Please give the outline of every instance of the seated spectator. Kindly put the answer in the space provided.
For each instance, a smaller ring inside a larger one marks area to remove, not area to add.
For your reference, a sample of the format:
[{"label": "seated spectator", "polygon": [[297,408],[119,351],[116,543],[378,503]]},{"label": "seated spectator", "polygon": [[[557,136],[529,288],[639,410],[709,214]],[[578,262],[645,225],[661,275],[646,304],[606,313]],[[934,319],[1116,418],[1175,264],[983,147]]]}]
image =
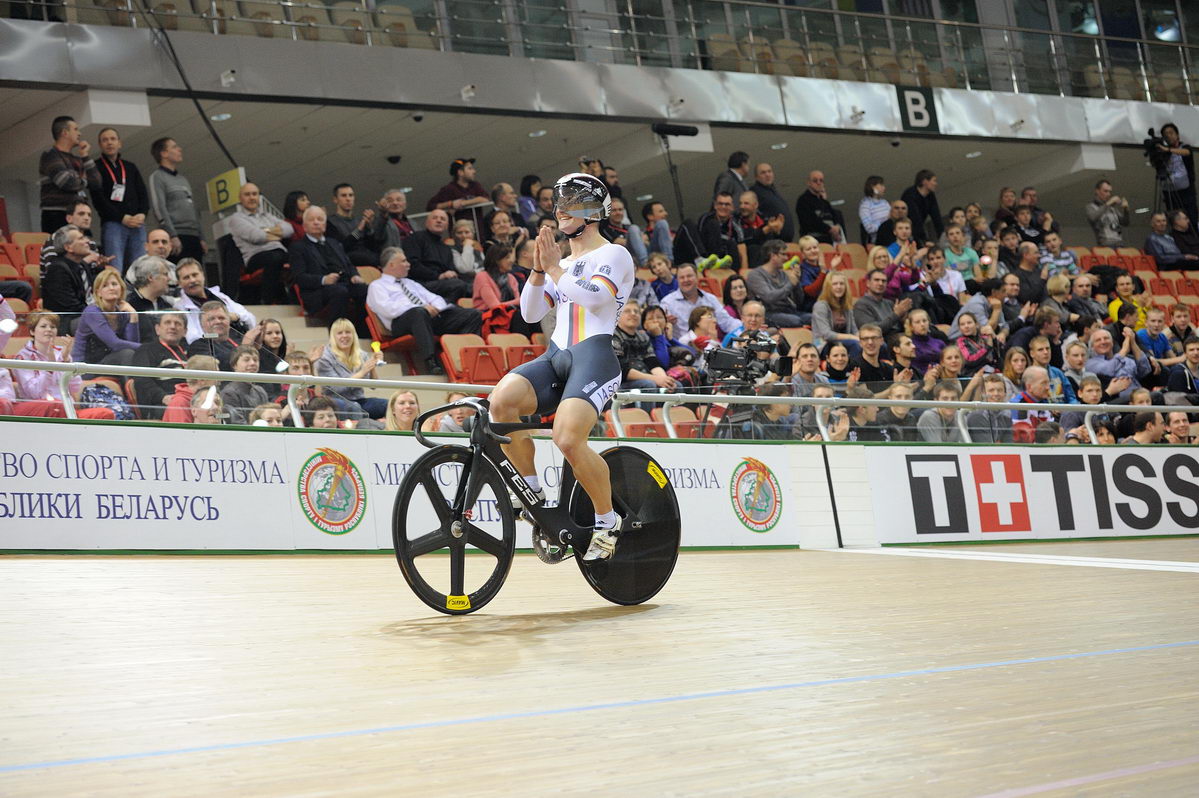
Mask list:
[{"label": "seated spectator", "polygon": [[[793,411],[797,408],[788,403],[780,402],[763,405],[754,405],[749,422],[749,434],[733,429],[727,429],[726,434],[722,436],[718,430],[718,437],[745,438],[756,440],[791,440],[793,436],[793,429],[799,418]],[[786,387],[781,385],[767,385],[760,391],[761,396],[783,397],[788,393]],[[722,420],[722,427],[727,420],[731,420],[731,415]]]},{"label": "seated spectator", "polygon": [[452,254],[454,267],[461,279],[467,282],[472,282],[477,272],[483,265],[484,256],[482,248],[478,242],[473,221],[466,219],[456,221],[453,227],[453,237],[455,242],[452,246]]},{"label": "seated spectator", "polygon": [[502,211],[508,214],[511,225],[518,230],[524,230],[526,235],[533,233],[535,229],[524,216],[521,210],[516,190],[510,184],[501,182],[493,185],[490,194],[490,198],[495,211]]},{"label": "seated spectator", "polygon": [[699,288],[698,277],[694,265],[687,263],[677,265],[676,275],[679,288],[661,299],[661,304],[674,328],[674,337],[681,338],[686,331],[686,324],[692,310],[701,305],[712,308],[721,331],[725,333],[731,332],[740,326],[737,320],[732,318],[725,310],[719,299]]},{"label": "seated spectator", "polygon": [[327,235],[341,244],[352,264],[356,266],[364,265],[377,266],[377,254],[373,252],[370,237],[376,215],[376,211],[367,207],[358,218],[354,214],[356,196],[353,186],[347,183],[338,183],[333,190],[334,211],[327,216]]},{"label": "seated spectator", "polygon": [[1020,387],[1023,383],[1023,375],[1029,365],[1029,359],[1027,351],[1022,347],[1009,345],[1005,351],[1003,365],[1001,373],[1005,381],[1006,397],[1009,402],[1020,392]]},{"label": "seated spectator", "polygon": [[922,376],[929,367],[939,362],[941,350],[949,343],[947,337],[933,326],[928,312],[924,310],[914,310],[908,314],[905,326],[905,333],[911,338],[915,351],[912,367],[916,375]]},{"label": "seated spectator", "polygon": [[188,345],[188,355],[207,355],[216,359],[221,370],[229,371],[233,369],[230,359],[234,349],[241,344],[256,346],[262,330],[261,326],[256,326],[240,338],[232,328],[228,311],[225,306],[218,301],[204,303],[200,310],[201,324],[203,335]]},{"label": "seated spectator", "polygon": [[283,427],[283,414],[281,408],[272,402],[268,402],[259,405],[252,410],[248,417],[248,425],[255,426]]},{"label": "seated spectator", "polygon": [[[250,410],[268,401],[268,392],[262,385],[249,382],[229,382],[219,391],[228,413],[231,424],[247,424]],[[230,357],[233,373],[259,373],[260,366],[258,348],[254,346],[242,345],[234,349]]]},{"label": "seated spectator", "polygon": [[647,258],[647,265],[653,273],[655,279],[650,282],[650,286],[660,302],[668,294],[678,290],[678,283],[675,273],[675,268],[670,259],[660,252],[652,252]]},{"label": "seated spectator", "polygon": [[727,347],[732,346],[744,346],[741,342],[734,340],[748,333],[753,333],[767,328],[767,316],[765,307],[759,300],[750,300],[743,305],[741,324],[734,330],[726,334],[721,341],[721,346]]},{"label": "seated spectator", "polygon": [[740,226],[734,218],[734,204],[732,194],[720,193],[714,199],[711,209],[700,217],[697,224],[700,238],[700,250],[703,257],[712,256],[718,258],[731,257],[734,270],[749,267],[743,234]]},{"label": "seated spectator", "polygon": [[1083,379],[1096,376],[1090,372],[1086,370],[1086,362],[1089,354],[1087,343],[1076,340],[1064,346],[1063,353],[1064,362],[1062,372],[1071,383],[1077,397],[1079,387]]},{"label": "seated spectator", "polygon": [[[648,335],[655,355],[659,361],[668,369],[676,365],[691,365],[694,361],[695,351],[669,335],[671,329],[664,310],[659,305],[644,308],[642,319],[642,328]],[[707,311],[707,308],[697,308],[693,313]],[[714,326],[714,315],[711,322]]]},{"label": "seated spectator", "polygon": [[285,238],[298,239],[304,235],[303,222],[303,214],[312,204],[310,197],[303,191],[291,191],[285,197],[282,212],[284,219],[292,228],[291,234]]},{"label": "seated spectator", "polygon": [[976,292],[965,301],[950,326],[948,336],[951,341],[956,340],[961,335],[962,317],[968,315],[972,317],[974,334],[993,336],[1006,333],[1007,322],[1003,314],[1003,299],[1005,288],[1001,280],[995,279],[987,279],[976,283]]},{"label": "seated spectator", "polygon": [[[183,369],[188,359],[183,338],[186,328],[186,314],[179,312],[168,312],[155,316],[154,336],[143,340],[134,357],[132,365],[140,367]],[[162,419],[164,406],[168,404],[177,387],[184,380],[153,377],[133,377],[133,386],[142,419]]]},{"label": "seated spectator", "polygon": [[[190,377],[176,385],[174,393],[167,402],[162,421],[169,423],[193,423],[192,405],[193,396],[208,388],[215,388],[219,382],[213,379]],[[183,367],[189,371],[216,371],[220,368],[217,360],[209,355],[191,355]]]},{"label": "seated spectator", "polygon": [[673,247],[673,234],[670,228],[667,211],[662,202],[652,201],[644,205],[641,212],[645,223],[644,232],[648,237],[648,247],[651,252],[662,253],[672,264],[675,259]]},{"label": "seated spectator", "polygon": [[1166,429],[1161,413],[1154,411],[1143,411],[1135,414],[1132,424],[1133,434],[1119,442],[1126,445],[1150,445],[1160,443]]},{"label": "seated spectator", "polygon": [[407,390],[398,390],[389,398],[386,419],[386,430],[391,431],[412,431],[415,419],[420,415],[419,400],[414,392]]},{"label": "seated spectator", "polygon": [[[261,373],[275,375],[287,369],[281,367],[289,350],[282,324],[278,319],[263,319],[258,325],[261,330],[258,339],[260,365],[259,369]],[[267,389],[272,395],[278,391],[278,385],[272,384]]]},{"label": "seated spectator", "polygon": [[[88,241],[90,252],[83,261],[88,270],[86,281],[89,285],[97,272],[111,263],[114,257],[101,255],[99,247],[90,228],[93,216],[91,207],[84,199],[73,203],[73,209],[66,215],[64,224],[59,227],[76,226]],[[44,281],[50,261],[65,254],[63,249],[55,244],[53,235],[59,228],[49,232],[51,236],[43,243],[39,256],[39,280]]]},{"label": "seated spectator", "polygon": [[1139,309],[1130,303],[1122,305],[1117,312],[1117,320],[1103,327],[1111,334],[1114,341],[1122,341],[1126,331],[1135,335],[1136,324],[1139,317]]},{"label": "seated spectator", "polygon": [[935,324],[950,324],[960,311],[962,302],[968,300],[965,285],[959,273],[946,270],[943,253],[938,249],[931,249],[927,256],[917,284],[913,285],[909,293],[916,307],[924,309],[929,312]]},{"label": "seated spectator", "polygon": [[[877,234],[881,225],[887,220],[891,212],[891,206],[884,197],[886,189],[884,178],[873,174],[866,179],[864,187],[864,197],[859,201],[858,215],[862,230],[865,236],[862,242],[863,246],[869,247],[877,242]],[[906,206],[904,210],[906,216]]]},{"label": "seated spectator", "polygon": [[894,226],[899,220],[908,218],[908,207],[906,202],[902,200],[897,200],[890,203],[890,212],[888,218],[881,223],[874,237],[874,244],[880,247],[887,248],[896,241]]},{"label": "seated spectator", "polygon": [[186,340],[190,344],[201,338],[204,332],[201,322],[201,308],[211,302],[220,303],[225,309],[231,330],[239,335],[244,334],[257,325],[257,320],[251,312],[221,291],[220,286],[206,287],[204,269],[198,261],[185,258],[179,262],[176,272],[180,284],[181,294],[175,309],[188,313]]},{"label": "seated spectator", "polygon": [[1052,363],[1059,366],[1063,363],[1061,348],[1062,332],[1062,324],[1059,314],[1051,307],[1041,307],[1036,311],[1031,324],[1024,325],[1008,337],[1007,343],[1009,347],[1015,346],[1027,350],[1029,343],[1034,337],[1043,336],[1049,339],[1052,349]]},{"label": "seated spectator", "polygon": [[781,232],[785,219],[779,214],[767,220],[759,211],[759,201],[756,193],[746,190],[740,193],[738,200],[738,215],[736,220],[741,229],[746,248],[747,261],[752,266],[761,263],[764,259],[761,250],[762,245],[771,240],[781,240]]},{"label": "seated spectator", "polygon": [[[1086,405],[1108,404],[1113,403],[1115,397],[1128,386],[1130,380],[1126,377],[1113,379],[1105,389],[1097,376],[1090,375],[1080,380],[1077,396],[1079,400],[1079,409],[1064,412],[1061,417],[1062,426],[1066,429],[1071,431],[1085,424],[1085,417],[1088,411]],[[1100,421],[1109,420],[1109,416],[1105,414],[1095,417],[1096,426]]]},{"label": "seated spectator", "polygon": [[[1121,414],[1114,419],[1117,431],[1117,437],[1122,440],[1133,434],[1133,425],[1136,413],[1142,411],[1132,410],[1133,411]],[[1139,386],[1131,391],[1128,402],[1130,408],[1150,407],[1153,403],[1153,395],[1151,391]]]},{"label": "seated spectator", "polygon": [[[897,379],[893,361],[882,358],[881,353],[883,341],[882,329],[877,324],[869,323],[858,329],[860,350],[852,366],[858,371],[860,380],[877,396],[884,398],[892,382]],[[910,378],[910,373],[897,378],[902,379]]]},{"label": "seated spectator", "polygon": [[542,187],[542,182],[540,176],[529,174],[523,177],[521,181],[518,202],[519,209],[527,224],[535,226],[536,220],[539,210],[537,199]]},{"label": "seated spectator", "polygon": [[[980,409],[970,411],[965,419],[972,443],[1012,443],[1012,420],[1010,411],[995,409]],[[1002,403],[1007,401],[1007,389],[1003,376],[998,374],[986,374],[982,381],[983,401],[991,403]]]},{"label": "seated spectator", "polygon": [[221,425],[225,423],[226,414],[223,401],[219,394],[211,394],[207,391],[200,391],[193,395],[190,402],[191,424]]},{"label": "seated spectator", "polygon": [[[16,415],[48,417],[66,417],[59,380],[59,372],[45,370],[13,369],[16,381],[15,392],[8,369],[3,369],[4,375],[0,375],[0,403],[18,400]],[[56,344],[60,320],[55,314],[44,311],[30,312],[25,320],[31,336],[23,348],[14,355],[12,359],[39,362],[62,363],[71,361],[71,356],[65,346]],[[73,400],[78,418],[93,420],[111,420],[115,418],[114,411],[107,406],[87,407],[82,403],[82,377],[77,374],[70,378],[68,390]],[[8,335],[0,333],[0,347],[7,343]],[[12,318],[13,316],[0,313],[0,318]],[[0,410],[0,414],[10,414],[10,410]],[[1,303],[0,309],[7,308],[7,303]]]},{"label": "seated spectator", "polygon": [[913,366],[916,352],[914,343],[909,335],[901,331],[887,337],[887,343],[897,373],[908,372],[908,381],[918,376]]},{"label": "seated spectator", "polygon": [[161,313],[174,311],[174,302],[168,297],[170,272],[166,261],[158,257],[147,255],[135,259],[128,270],[135,276],[132,286],[127,297],[127,302],[138,315],[139,333],[139,341],[154,341],[156,323]]},{"label": "seated spectator", "polygon": [[[659,299],[648,281],[634,274],[632,286],[629,291],[628,300],[636,302],[644,308],[659,306]],[[523,276],[517,275],[518,284],[523,288],[524,283],[527,279],[528,273]],[[530,248],[527,243],[524,248]]]},{"label": "seated spectator", "polygon": [[820,249],[819,242],[809,236],[802,236],[798,242],[801,253],[799,285],[799,291],[796,295],[797,303],[801,314],[810,313],[823,288],[823,282],[829,272],[841,267],[844,257],[839,252],[826,264]]},{"label": "seated spectator", "polygon": [[309,315],[320,315],[331,321],[342,318],[350,319],[359,333],[366,337],[365,316],[366,284],[338,242],[326,236],[327,222],[325,211],[318,206],[311,206],[304,213],[304,235],[290,245],[289,252],[293,281],[299,289],[301,302]]},{"label": "seated spectator", "polygon": [[1042,268],[1041,278],[1048,280],[1057,275],[1064,275],[1071,278],[1080,275],[1081,271],[1074,253],[1063,249],[1063,244],[1060,234],[1056,232],[1047,232],[1044,239],[1044,248],[1040,254],[1040,261]]},{"label": "seated spectator", "polygon": [[967,245],[966,236],[962,227],[957,224],[950,224],[946,229],[947,246],[942,249],[948,270],[959,273],[967,287],[972,282],[976,282],[976,272],[980,265],[980,256],[974,249]]},{"label": "seated spectator", "polygon": [[1034,443],[1039,444],[1060,445],[1066,443],[1066,434],[1064,429],[1059,423],[1052,421],[1046,421],[1038,425],[1034,433]]},{"label": "seated spectator", "polygon": [[1184,340],[1184,360],[1171,369],[1166,391],[1186,394],[1187,401],[1191,404],[1199,404],[1199,337],[1192,335]]},{"label": "seated spectator", "polygon": [[1168,231],[1169,223],[1165,213],[1158,212],[1153,214],[1150,219],[1151,231],[1147,237],[1143,248],[1145,253],[1154,257],[1159,269],[1171,270],[1190,269],[1194,268],[1199,260],[1199,255],[1193,254],[1184,254]]},{"label": "seated spectator", "polygon": [[[890,426],[878,423],[879,409],[875,406],[857,405],[849,407],[844,416],[846,420],[839,425],[835,432],[830,434],[830,440],[839,440],[861,442],[892,442]],[[875,395],[863,385],[855,385],[846,391],[846,399],[872,399]]]},{"label": "seated spectator", "polygon": [[1004,230],[1016,226],[1016,217],[1015,210],[1017,206],[1017,193],[1010,187],[1005,186],[1001,188],[998,201],[998,206],[994,215],[992,225],[993,232],[998,235]]},{"label": "seated spectator", "polygon": [[[440,417],[437,429],[441,432],[466,433],[465,421],[475,415],[475,410],[468,406],[462,405],[452,408]],[[446,396],[445,402],[450,403],[466,398],[468,394],[451,391]]]},{"label": "seated spectator", "polygon": [[414,227],[406,215],[407,203],[406,193],[401,189],[393,188],[386,191],[378,203],[380,212],[368,229],[367,243],[375,253],[391,246],[402,246],[404,242],[414,234]]},{"label": "seated spectator", "polygon": [[969,379],[980,372],[993,370],[999,363],[999,348],[991,335],[981,331],[974,316],[967,312],[958,317],[959,336],[953,340],[963,359],[962,376]]},{"label": "seated spectator", "polygon": [[[985,243],[989,241],[994,241],[997,249],[999,244],[998,239],[994,237],[990,226],[984,217],[980,216],[969,220],[967,232],[972,247],[980,254],[980,259],[983,254],[982,248]],[[997,264],[997,258],[998,250],[996,249],[996,260],[992,262]]]},{"label": "seated spectator", "polygon": [[529,336],[538,330],[535,326],[524,320],[520,313],[520,288],[511,272],[515,260],[512,249],[505,244],[493,243],[488,246],[482,269],[473,282],[473,305],[482,315],[484,333],[518,333]]},{"label": "seated spectator", "polygon": [[1000,265],[1010,273],[1014,273],[1022,259],[1022,253],[1020,245],[1023,243],[1018,230],[1013,227],[1008,227],[998,234],[998,238],[1000,243],[999,254]]},{"label": "seated spectator", "polygon": [[1146,314],[1146,323],[1144,328],[1136,333],[1136,342],[1138,347],[1148,358],[1151,370],[1142,382],[1148,387],[1162,387],[1166,385],[1170,369],[1184,361],[1185,357],[1175,355],[1169,338],[1165,332],[1165,312],[1159,308],[1150,308]]},{"label": "seated spectator", "polygon": [[[319,396],[308,401],[302,412],[303,421],[306,428],[319,429],[338,429],[341,425],[337,416],[333,403],[327,398]],[[346,421],[345,426],[352,426],[352,422]]]},{"label": "seated spectator", "polygon": [[[343,421],[353,421],[357,425],[369,421],[364,411],[355,403],[333,396],[324,395],[321,388],[314,387],[297,389],[295,400],[295,409],[302,411],[311,399],[322,396],[332,403],[339,419]],[[289,376],[313,376],[312,356],[301,352],[289,352],[285,357],[288,367],[287,372]],[[284,421],[285,425],[291,425],[292,408],[288,398],[291,386],[285,384],[280,386],[281,393],[273,400],[283,407]],[[319,346],[314,349],[314,354],[324,351],[324,346]]]},{"label": "seated spectator", "polygon": [[[936,443],[963,442],[961,431],[956,421],[956,408],[943,406],[933,409],[924,411],[917,421],[917,429],[923,441]],[[934,387],[934,400],[941,403],[958,402],[961,393],[958,383],[954,381],[942,381]]]},{"label": "seated spectator", "polygon": [[522,225],[513,222],[512,217],[507,211],[496,209],[487,214],[483,220],[483,228],[487,232],[484,242],[485,250],[495,243],[503,244],[513,249],[519,246],[529,239],[529,230]]},{"label": "seated spectator", "polygon": [[1091,337],[1091,355],[1086,364],[1087,370],[1097,375],[1102,382],[1109,383],[1116,378],[1123,377],[1129,378],[1129,387],[1119,393],[1115,398],[1115,403],[1124,403],[1128,401],[1133,390],[1141,387],[1140,378],[1148,374],[1151,369],[1147,359],[1140,351],[1135,342],[1135,337],[1131,330],[1126,329],[1120,349],[1116,350],[1111,334],[1107,329],[1099,329]]},{"label": "seated spectator", "polygon": [[1171,345],[1175,355],[1180,356],[1184,354],[1185,340],[1197,334],[1195,329],[1190,325],[1190,314],[1187,304],[1176,304],[1170,309],[1171,319],[1171,326],[1165,330],[1171,341]]},{"label": "seated spectator", "polygon": [[1024,241],[1019,246],[1020,260],[1011,272],[1016,275],[1020,282],[1020,289],[1019,298],[1021,302],[1041,303],[1046,297],[1046,289],[1045,280],[1041,277],[1040,251],[1037,245],[1032,242]]},{"label": "seated spectator", "polygon": [[[886,296],[888,289],[888,276],[885,268],[871,268],[866,277],[866,293],[856,301],[853,311],[855,322],[860,329],[867,324],[876,324],[881,327],[885,337],[902,330],[905,317],[913,305],[912,298],[891,299]],[[872,251],[870,263],[876,263],[880,254],[882,259],[891,260],[889,255],[882,247],[877,247]]]},{"label": "seated spectator", "polygon": [[450,182],[441,188],[427,203],[426,211],[442,210],[448,213],[454,212],[457,218],[472,218],[472,211],[482,205],[489,204],[490,200],[484,187],[475,180],[477,173],[474,158],[461,158],[452,160],[449,167],[449,172],[452,178]]},{"label": "seated spectator", "polygon": [[917,270],[922,267],[924,259],[930,247],[921,245],[914,236],[914,226],[911,219],[898,219],[894,223],[895,240],[886,248],[894,263],[904,262],[910,269]]},{"label": "seated spectator", "polygon": [[1049,338],[1043,335],[1032,338],[1028,345],[1028,353],[1032,364],[1045,370],[1050,381],[1049,400],[1054,403],[1065,404],[1076,404],[1078,400],[1074,392],[1072,384],[1061,369],[1051,364],[1052,346]]},{"label": "seated spectator", "polygon": [[722,343],[722,338],[713,309],[700,305],[692,310],[688,319],[688,331],[678,340],[685,345],[690,347],[701,353],[710,347],[719,347]]},{"label": "seated spectator", "polygon": [[[945,226],[943,231],[935,243],[937,248],[944,250],[949,249],[948,228],[955,225],[961,228],[964,234],[966,227],[966,218],[964,208],[958,206],[950,209],[948,214],[943,221]],[[969,275],[964,273],[963,277],[968,279]]]},{"label": "seated spectator", "polygon": [[1199,235],[1185,211],[1181,209],[1175,209],[1169,213],[1170,225],[1170,236],[1183,255],[1199,256]]},{"label": "seated spectator", "polygon": [[819,373],[821,359],[819,350],[810,343],[804,343],[797,348],[794,360],[794,371],[791,378],[792,395],[798,397],[811,397],[815,385],[829,385],[829,378],[823,374]]},{"label": "seated spectator", "polygon": [[1131,275],[1123,273],[1117,277],[1115,285],[1116,296],[1108,304],[1108,317],[1113,321],[1118,320],[1120,307],[1126,304],[1136,307],[1138,314],[1134,331],[1139,331],[1145,327],[1146,315],[1151,304],[1147,294],[1135,295],[1135,284]]},{"label": "seated spectator", "polygon": [[[449,224],[449,216],[445,211],[435,210],[428,215],[424,230],[414,233],[405,240],[402,248],[411,264],[411,279],[450,302],[470,296],[470,287],[460,278],[454,265],[453,250],[444,240]],[[493,236],[487,238],[492,241]]]},{"label": "seated spectator", "polygon": [[[834,412],[832,407],[825,405],[820,406],[800,406],[793,409],[798,410],[796,422],[792,425],[792,438],[808,441],[818,441],[823,440],[817,420],[817,412],[823,420],[826,428],[831,431],[841,424],[840,414]],[[830,399],[835,397],[833,386],[826,384],[820,384],[813,387],[811,398]]]},{"label": "seated spectator", "polygon": [[642,308],[633,303],[625,303],[620,312],[611,342],[621,368],[620,390],[646,390],[655,392],[659,389],[674,389],[678,383],[665,372],[670,362],[664,364],[658,360],[648,333],[641,329]]},{"label": "seated spectator", "polygon": [[970,377],[963,373],[964,361],[961,350],[952,344],[941,350],[938,363],[930,367],[923,376],[923,385],[916,395],[916,399],[930,400],[934,397],[936,384],[945,381],[953,381],[962,388],[961,401],[973,401],[976,393],[981,389],[982,371],[976,372]]},{"label": "seated spectator", "polygon": [[1108,314],[1108,307],[1092,297],[1095,284],[1094,279],[1088,274],[1080,274],[1072,280],[1072,292],[1066,303],[1066,308],[1072,313],[1076,314],[1080,317],[1085,316],[1091,316],[1102,319],[1107,318]]},{"label": "seated spectator", "polygon": [[785,241],[772,241],[762,247],[762,253],[767,260],[751,271],[745,279],[749,295],[762,303],[766,310],[766,319],[770,324],[782,327],[797,327],[807,324],[811,319],[811,313],[800,313],[799,302],[805,301],[798,289],[801,273],[795,269],[783,270],[782,265],[787,258]]},{"label": "seated spectator", "polygon": [[860,377],[860,373],[851,361],[848,349],[842,341],[832,341],[826,343],[821,352],[823,367],[821,374],[829,384],[850,387],[856,385]]},{"label": "seated spectator", "polygon": [[1007,268],[1001,263],[999,256],[999,242],[991,237],[977,243],[976,250],[979,254],[979,259],[974,272],[974,280],[980,283],[985,280],[1002,278],[1007,272]]},{"label": "seated spectator", "polygon": [[[244,273],[251,274],[262,271],[262,301],[266,304],[282,304],[287,301],[283,279],[283,268],[288,260],[288,251],[283,242],[302,236],[304,232],[302,222],[297,226],[277,217],[263,209],[259,190],[256,184],[248,182],[241,187],[238,207],[227,219],[229,230],[244,262]],[[243,272],[236,270],[224,273],[223,280],[230,286],[239,285]]]},{"label": "seated spectator", "polygon": [[549,219],[556,219],[554,211],[553,186],[542,186],[536,193],[536,208],[534,214],[525,216],[535,225],[539,227],[542,221]]},{"label": "seated spectator", "polygon": [[[179,293],[179,288],[176,271],[178,266],[171,260],[171,246],[169,232],[160,228],[148,231],[144,244],[145,255],[160,258],[167,266],[169,288],[167,293],[172,297],[176,297]],[[124,276],[128,284],[136,283],[133,265],[137,259],[127,264]]]},{"label": "seated spectator", "polygon": [[443,298],[408,277],[410,265],[404,250],[394,247],[383,251],[381,258],[384,276],[370,284],[366,304],[393,336],[412,335],[416,341],[416,355],[425,366],[428,373],[438,375],[446,373],[435,357],[436,335],[455,333],[481,334],[482,317],[479,311],[452,305]]},{"label": "seated spectator", "polygon": [[[377,366],[385,362],[381,353],[368,354],[359,347],[353,323],[346,319],[337,319],[330,326],[329,341],[315,366],[317,376],[359,380],[364,379],[377,379]],[[371,418],[382,418],[386,411],[386,401],[380,398],[365,396],[365,390],[360,387],[325,387],[326,393],[356,404]]]},{"label": "seated spectator", "polygon": [[1057,312],[1060,324],[1064,327],[1077,321],[1080,316],[1068,309],[1070,280],[1065,274],[1059,274],[1049,278],[1046,284],[1046,298],[1040,305],[1040,309],[1051,309]]},{"label": "seated spectator", "polygon": [[611,208],[608,218],[601,223],[601,232],[605,238],[618,245],[626,248],[632,257],[635,265],[639,267],[644,264],[648,254],[644,237],[638,227],[627,219],[625,206],[622,200],[611,198]]},{"label": "seated spectator", "polygon": [[1187,413],[1179,411],[1171,411],[1166,414],[1166,434],[1162,442],[1173,445],[1194,445],[1197,439],[1190,433],[1190,417]]},{"label": "seated spectator", "polygon": [[[888,430],[889,439],[893,442],[914,442],[922,439],[916,427],[917,420],[910,407],[902,405],[894,405],[881,409],[876,420],[878,424]],[[905,382],[897,382],[891,386],[887,398],[898,401],[912,400],[913,394],[911,386]]]},{"label": "seated spectator", "polygon": [[1036,244],[1039,249],[1043,246],[1046,230],[1034,225],[1032,218],[1032,210],[1029,206],[1021,204],[1016,206],[1014,211],[1016,219],[1015,227],[1020,234],[1022,241]]},{"label": "seated spectator", "polygon": [[833,272],[826,278],[819,300],[815,303],[811,318],[812,330],[816,345],[821,346],[826,342],[835,341],[844,344],[852,356],[856,356],[862,350],[858,341],[858,329],[852,310],[855,301],[849,291],[848,277],[843,272]]},{"label": "seated spectator", "polygon": [[115,269],[106,268],[96,278],[92,287],[94,302],[84,309],[73,344],[72,357],[75,362],[109,365],[131,365],[136,351],[140,343],[137,314],[125,299],[126,289],[124,281]]},{"label": "seated spectator", "polygon": [[84,260],[92,253],[90,242],[78,227],[68,225],[58,229],[51,238],[55,252],[44,269],[41,284],[43,307],[60,315],[64,333],[73,332],[78,327],[80,316],[89,303],[90,291],[95,275]]}]

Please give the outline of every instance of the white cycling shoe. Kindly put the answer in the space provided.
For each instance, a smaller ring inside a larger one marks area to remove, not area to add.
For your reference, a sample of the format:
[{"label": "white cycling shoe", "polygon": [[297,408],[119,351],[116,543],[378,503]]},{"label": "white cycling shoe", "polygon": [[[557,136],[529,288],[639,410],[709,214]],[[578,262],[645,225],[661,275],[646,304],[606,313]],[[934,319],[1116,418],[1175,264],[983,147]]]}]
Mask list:
[{"label": "white cycling shoe", "polygon": [[588,547],[582,559],[586,561],[591,561],[603,559],[610,559],[614,554],[619,536],[615,534],[619,524],[611,529],[595,529]]}]

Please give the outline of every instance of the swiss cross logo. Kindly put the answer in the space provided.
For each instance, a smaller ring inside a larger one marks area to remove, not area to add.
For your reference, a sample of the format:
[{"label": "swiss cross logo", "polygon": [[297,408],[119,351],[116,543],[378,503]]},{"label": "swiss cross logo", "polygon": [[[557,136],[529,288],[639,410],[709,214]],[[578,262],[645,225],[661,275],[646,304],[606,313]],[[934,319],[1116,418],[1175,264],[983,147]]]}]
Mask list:
[{"label": "swiss cross logo", "polygon": [[1026,488],[1020,455],[1014,454],[999,455],[971,455],[971,464],[976,490],[979,512],[980,531],[984,533],[993,532],[1030,532],[1031,528]]}]

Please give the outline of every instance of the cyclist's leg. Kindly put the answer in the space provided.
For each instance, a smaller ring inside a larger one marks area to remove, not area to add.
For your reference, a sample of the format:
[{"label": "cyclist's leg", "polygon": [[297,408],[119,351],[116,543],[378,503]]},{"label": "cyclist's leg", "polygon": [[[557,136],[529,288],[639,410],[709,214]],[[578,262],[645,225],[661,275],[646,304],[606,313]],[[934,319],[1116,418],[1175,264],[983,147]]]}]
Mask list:
[{"label": "cyclist's leg", "polygon": [[601,456],[588,445],[588,437],[598,417],[595,406],[589,400],[574,397],[564,399],[558,408],[553,427],[553,440],[571,466],[575,476],[592,501],[596,514],[603,515],[612,511],[610,476],[608,466]]},{"label": "cyclist's leg", "polygon": [[[502,378],[490,395],[490,412],[492,420],[502,423],[518,422],[521,416],[526,416],[537,412],[537,397],[533,385],[525,376],[512,372]],[[510,434],[513,442],[502,445],[503,451],[522,476],[536,474],[534,444],[530,437],[530,431],[518,431]]]}]

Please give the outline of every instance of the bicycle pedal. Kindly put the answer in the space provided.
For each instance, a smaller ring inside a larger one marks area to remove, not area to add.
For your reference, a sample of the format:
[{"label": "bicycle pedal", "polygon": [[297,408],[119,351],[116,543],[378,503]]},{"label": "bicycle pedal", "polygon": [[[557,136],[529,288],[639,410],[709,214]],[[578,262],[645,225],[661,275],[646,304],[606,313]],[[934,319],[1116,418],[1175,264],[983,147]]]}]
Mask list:
[{"label": "bicycle pedal", "polygon": [[534,552],[541,561],[550,564],[557,564],[574,555],[568,546],[558,541],[538,527],[534,527],[532,534],[532,540]]}]

